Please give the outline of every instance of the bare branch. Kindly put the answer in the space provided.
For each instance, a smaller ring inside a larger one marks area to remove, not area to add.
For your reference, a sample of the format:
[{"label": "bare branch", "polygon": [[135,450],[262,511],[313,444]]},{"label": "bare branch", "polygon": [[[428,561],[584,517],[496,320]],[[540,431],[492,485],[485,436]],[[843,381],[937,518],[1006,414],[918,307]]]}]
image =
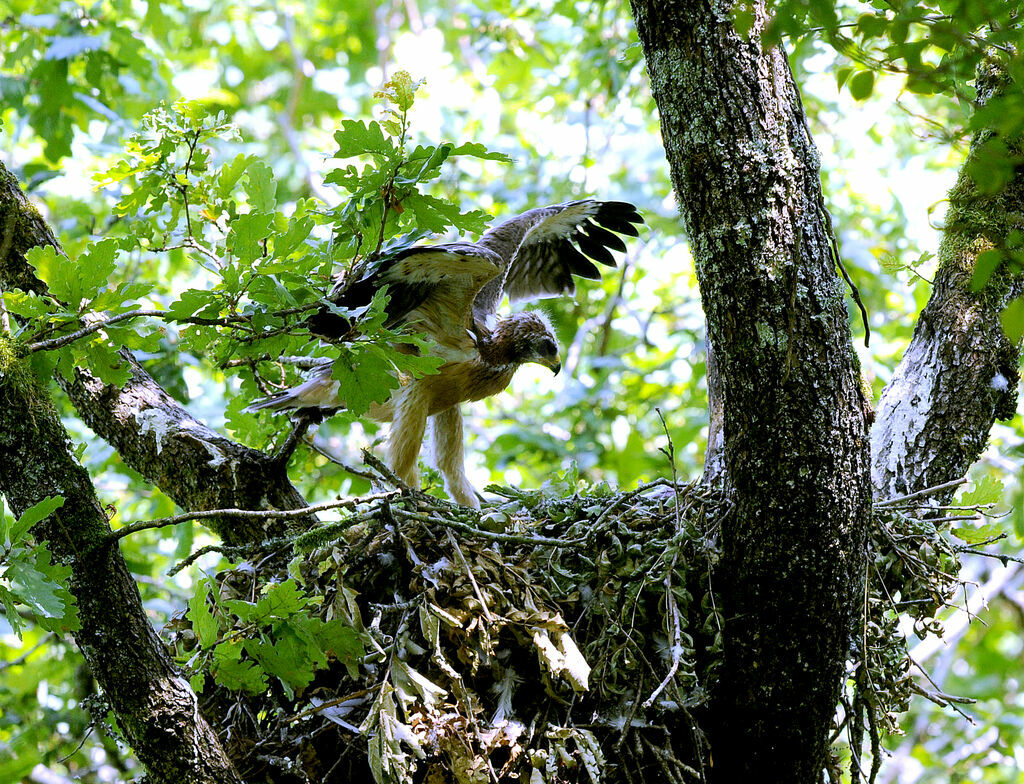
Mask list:
[{"label": "bare branch", "polygon": [[111,532],[102,543],[109,544],[127,536],[141,531],[175,525],[185,522],[203,520],[214,518],[232,518],[256,520],[287,519],[301,518],[322,511],[338,508],[354,508],[360,504],[396,497],[400,491],[390,491],[385,493],[326,502],[298,509],[280,510],[249,510],[230,508],[189,512],[149,521],[141,521],[124,526]]},{"label": "bare branch", "polygon": [[969,477],[965,476],[958,479],[947,482],[904,495],[882,501],[877,502],[873,505],[876,509],[890,507],[912,500],[938,494],[967,482]]}]

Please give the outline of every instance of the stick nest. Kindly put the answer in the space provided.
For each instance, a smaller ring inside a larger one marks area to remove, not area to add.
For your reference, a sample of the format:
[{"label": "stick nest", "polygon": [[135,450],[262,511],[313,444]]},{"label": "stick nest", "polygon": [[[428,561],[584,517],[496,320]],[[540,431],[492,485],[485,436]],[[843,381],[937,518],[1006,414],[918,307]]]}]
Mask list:
[{"label": "stick nest", "polygon": [[[719,557],[718,524],[729,503],[703,486],[659,481],[622,494],[601,486],[577,493],[575,483],[557,479],[536,492],[489,487],[504,500],[478,512],[421,493],[395,490],[351,503],[340,520],[262,546],[261,553],[201,583],[186,615],[167,626],[172,643],[244,780],[275,783],[371,781],[475,784],[529,781],[533,784],[703,780],[710,754],[701,725],[722,657],[723,615],[712,589]],[[905,640],[896,627],[901,613],[911,613],[923,632],[941,632],[933,617],[956,588],[957,558],[938,527],[892,509],[877,516],[866,555],[868,569],[862,629],[851,642],[850,678],[835,734],[845,729],[859,749],[866,731],[874,748],[914,690]]]}]

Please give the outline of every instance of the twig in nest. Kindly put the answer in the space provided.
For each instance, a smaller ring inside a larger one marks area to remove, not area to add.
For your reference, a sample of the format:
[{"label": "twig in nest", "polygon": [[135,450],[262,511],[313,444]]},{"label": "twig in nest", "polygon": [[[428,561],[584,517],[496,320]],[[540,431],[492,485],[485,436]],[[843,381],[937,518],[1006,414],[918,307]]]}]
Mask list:
[{"label": "twig in nest", "polygon": [[[668,685],[676,675],[682,658],[682,647],[680,642],[681,634],[681,625],[679,612],[671,590],[671,579],[666,577],[666,595],[672,622],[673,642],[671,653],[672,657],[670,669],[663,680],[647,699],[642,703],[645,709],[650,708],[658,696]],[[673,558],[673,568],[675,560]]]},{"label": "twig in nest", "polygon": [[616,745],[616,753],[621,754],[633,722],[635,715],[640,704],[641,696],[641,692],[637,691],[636,696],[632,703],[629,711],[625,719],[619,739]]},{"label": "twig in nest", "polygon": [[450,544],[456,552],[469,579],[475,594],[480,603],[482,612],[485,618],[489,623],[493,623],[493,617],[490,612],[486,601],[479,587],[472,570],[469,565],[461,548],[452,534],[450,529],[446,529],[445,534]]},{"label": "twig in nest", "polygon": [[[674,496],[678,497],[679,489],[673,482],[665,478],[660,478],[651,482],[638,485],[635,489],[617,496],[601,513],[587,531],[587,538],[591,537],[594,532],[602,528],[612,514],[638,497],[652,489],[661,486],[672,487]],[[686,489],[693,488],[692,482]]]},{"label": "twig in nest", "polygon": [[[650,707],[658,696],[668,685],[676,675],[682,658],[681,627],[680,615],[673,591],[672,580],[679,550],[675,549],[664,580],[666,605],[671,621],[672,628],[671,663],[669,670],[665,677],[643,704],[645,709]],[[673,478],[673,486],[677,486],[677,477],[674,445],[664,417],[660,409],[656,408],[668,441],[668,449],[660,449],[669,460]],[[677,533],[682,532],[682,524],[678,489],[675,494],[675,529]]]},{"label": "twig in nest", "polygon": [[703,781],[701,773],[680,760],[667,748],[657,746],[645,737],[641,737],[641,741],[648,754],[656,760],[669,781],[683,783],[681,772],[693,777],[698,781]]},{"label": "twig in nest", "polygon": [[175,575],[182,570],[190,566],[197,560],[204,555],[211,552],[217,552],[230,558],[234,555],[239,548],[225,546],[223,545],[212,544],[202,547],[191,554],[168,570],[166,574],[170,577]]},{"label": "twig in nest", "polygon": [[328,700],[294,714],[287,719],[288,722],[293,722],[322,711],[345,703],[354,700],[364,697],[370,693],[372,689],[362,689],[340,697]]},{"label": "twig in nest", "polygon": [[[959,554],[966,553],[1000,560],[1004,567],[1008,561],[1024,564],[1024,558],[1007,554],[999,553],[992,553],[965,546],[954,546],[955,551]],[[997,539],[1007,538],[1005,534],[1001,534]]]},{"label": "twig in nest", "polygon": [[980,516],[973,515],[971,516],[950,516],[934,518],[929,517],[923,518],[911,518],[914,519],[918,519],[925,520],[930,523],[961,522],[965,522],[978,521],[982,519]]},{"label": "twig in nest", "polygon": [[385,480],[395,487],[400,489],[406,494],[420,494],[421,491],[410,487],[401,479],[382,461],[374,455],[367,449],[363,449],[361,453],[363,458],[367,465],[379,474]]},{"label": "twig in nest", "polygon": [[334,454],[328,450],[314,439],[310,444],[311,448],[319,454],[331,462],[339,466],[348,473],[368,480],[374,482],[379,480],[379,476],[367,471],[350,466]]},{"label": "twig in nest", "polygon": [[[957,707],[956,703],[965,704],[974,704],[976,700],[968,698],[958,697],[946,694],[940,691],[933,692],[928,690],[916,683],[910,685],[911,690],[938,705],[942,707],[951,707],[966,718],[970,719],[970,717]],[[971,720],[972,724],[976,722]]]},{"label": "twig in nest", "polygon": [[910,683],[911,690],[942,707],[950,707],[966,719],[973,725],[976,724],[975,720],[958,707],[958,704],[975,704],[977,700],[970,698],[949,695],[943,692],[939,686],[931,677],[921,664],[908,655],[908,659],[934,688],[934,692],[929,691],[915,682]]},{"label": "twig in nest", "polygon": [[300,518],[321,511],[337,508],[353,508],[358,504],[395,497],[396,493],[392,491],[372,495],[325,502],[291,510],[246,510],[234,508],[195,511],[149,521],[143,521],[130,524],[111,532],[103,539],[103,543],[110,544],[126,536],[145,530],[164,527],[190,521],[220,517],[254,519],[281,519]]},{"label": "twig in nest", "polygon": [[394,506],[391,511],[400,518],[416,521],[430,525],[439,525],[491,540],[516,544],[541,545],[571,549],[583,549],[585,543],[527,534],[508,534],[488,531],[456,520],[413,512]]}]

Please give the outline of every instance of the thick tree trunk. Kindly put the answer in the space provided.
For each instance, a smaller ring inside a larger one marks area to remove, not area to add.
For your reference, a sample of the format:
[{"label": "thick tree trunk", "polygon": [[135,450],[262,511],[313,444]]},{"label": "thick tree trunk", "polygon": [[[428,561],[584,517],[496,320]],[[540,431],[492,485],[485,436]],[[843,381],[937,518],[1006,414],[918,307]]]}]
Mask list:
[{"label": "thick tree trunk", "polygon": [[71,566],[70,591],[76,598],[81,629],[74,636],[94,677],[101,684],[128,742],[155,782],[217,784],[240,781],[212,729],[199,714],[196,695],[177,671],[149,622],[134,581],[117,547],[103,543],[110,526],[85,469],[72,458],[68,437],[45,391],[16,359],[0,371],[0,489],[15,515],[49,496],[63,495],[65,504],[33,529],[36,539],[48,542],[55,559]]},{"label": "thick tree trunk", "polygon": [[[156,485],[184,509],[191,511],[228,508],[293,510],[308,504],[287,478],[286,465],[216,433],[191,416],[178,402],[171,398],[127,352],[123,355],[132,372],[131,380],[121,388],[103,384],[85,368],[79,370],[73,383],[58,379],[84,422],[116,449],[124,462]],[[36,245],[60,245],[40,215],[25,199],[15,178],[0,163],[0,203],[6,207],[0,215],[0,228],[4,228],[0,257],[0,289],[20,289],[43,294],[46,289],[25,259],[25,253]],[[282,532],[282,521],[241,520],[233,518],[222,521],[212,519],[205,521],[228,544],[253,543]]]},{"label": "thick tree trunk", "polygon": [[[996,194],[982,193],[971,176],[971,163],[980,146],[992,136],[986,130],[973,140],[971,153],[950,196],[934,289],[917,325],[912,340],[881,398],[871,435],[873,484],[880,499],[901,495],[962,477],[985,449],[993,421],[1015,416],[1021,347],[1010,342],[1001,327],[1000,314],[1008,302],[1024,293],[1024,275],[1003,265],[980,291],[971,287],[979,254],[1003,246],[1011,233],[1024,231],[1024,169],[1017,167],[1015,178]],[[979,73],[978,88],[982,100],[1005,87],[1005,69],[987,62]],[[953,490],[932,500],[945,501],[953,495]],[[1019,140],[1014,154],[1021,155]]]},{"label": "thick tree trunk", "polygon": [[864,534],[870,507],[867,437],[856,361],[820,190],[817,155],[808,133],[797,90],[782,50],[763,50],[757,37],[765,9],[754,3],[756,23],[748,41],[735,32],[730,12],[733,3],[631,0],[661,120],[672,177],[694,253],[715,361],[723,440],[721,477],[735,506],[722,523],[723,563],[715,578],[725,605],[725,661],[712,702],[712,749],[715,781],[819,782],[827,759],[829,726],[838,701],[857,586],[862,575]]},{"label": "thick tree trunk", "polygon": [[[15,516],[49,496],[63,496],[65,504],[32,529],[37,540],[47,542],[56,560],[72,567],[69,588],[76,599],[81,627],[74,636],[93,674],[102,687],[126,737],[154,781],[214,783],[240,781],[211,727],[200,717],[195,693],[179,674],[151,626],[134,581],[118,549],[103,542],[111,529],[85,469],[72,456],[68,437],[45,390],[41,388],[24,362],[16,357],[16,348],[8,335],[0,334],[0,340],[6,343],[0,368],[0,490]],[[15,229],[38,218],[18,190],[0,200],[0,269],[22,249],[15,242]],[[37,291],[38,281],[28,274],[5,279]]]}]

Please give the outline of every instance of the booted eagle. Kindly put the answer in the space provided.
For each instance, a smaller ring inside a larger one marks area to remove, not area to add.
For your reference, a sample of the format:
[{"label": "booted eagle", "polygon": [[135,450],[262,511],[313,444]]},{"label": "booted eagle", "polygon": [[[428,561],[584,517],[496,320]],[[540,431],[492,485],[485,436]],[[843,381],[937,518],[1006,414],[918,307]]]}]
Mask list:
[{"label": "booted eagle", "polygon": [[[591,260],[614,268],[612,250],[627,250],[619,234],[636,236],[643,220],[631,203],[587,199],[532,209],[491,228],[475,243],[464,242],[406,247],[391,250],[356,268],[331,291],[328,301],[350,310],[367,305],[378,290],[387,286],[386,327],[408,326],[427,335],[436,345],[434,352],[444,360],[437,374],[414,379],[395,390],[387,402],[370,406],[368,418],[392,423],[387,444],[387,464],[410,487],[420,486],[416,466],[428,418],[433,418],[433,453],[449,495],[460,504],[479,509],[479,500],[465,474],[461,402],[485,399],[506,389],[519,366],[532,361],[558,373],[561,367],[555,334],[547,318],[535,310],[497,317],[497,307],[506,293],[511,301],[574,293],[574,276],[600,280],[600,271]],[[292,411],[310,409],[332,412],[344,407],[327,364],[300,385],[253,403],[246,410]],[[350,321],[324,307],[307,322],[313,333],[336,340],[352,334]]]}]

